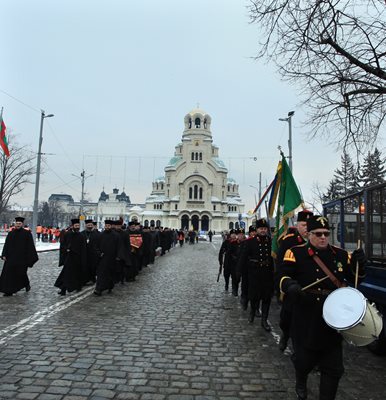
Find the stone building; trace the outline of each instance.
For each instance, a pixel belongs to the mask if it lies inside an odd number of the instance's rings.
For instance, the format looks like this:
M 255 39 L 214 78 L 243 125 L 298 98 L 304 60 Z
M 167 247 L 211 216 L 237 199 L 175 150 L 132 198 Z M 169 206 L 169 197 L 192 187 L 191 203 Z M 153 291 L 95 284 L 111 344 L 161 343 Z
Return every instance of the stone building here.
M 239 195 L 239 185 L 228 176 L 228 171 L 224 163 L 219 157 L 219 148 L 213 144 L 211 129 L 211 117 L 201 109 L 194 109 L 185 116 L 184 121 L 185 128 L 183 132 L 181 142 L 176 146 L 174 155 L 164 169 L 165 175 L 155 180 L 152 184 L 152 191 L 145 203 L 145 209 L 142 213 L 142 223 L 146 225 L 152 223 L 173 228 L 183 228 L 204 231 L 220 231 L 246 225 L 248 221 L 248 215 L 244 213 L 244 204 Z

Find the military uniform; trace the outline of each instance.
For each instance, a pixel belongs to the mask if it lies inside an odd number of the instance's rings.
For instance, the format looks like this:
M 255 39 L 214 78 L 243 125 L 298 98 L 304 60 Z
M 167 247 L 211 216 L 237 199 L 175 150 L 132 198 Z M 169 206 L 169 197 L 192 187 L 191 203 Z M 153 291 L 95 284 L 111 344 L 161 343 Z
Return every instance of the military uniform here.
M 339 333 L 327 325 L 323 319 L 323 304 L 328 295 L 338 287 L 329 279 L 325 279 L 311 288 L 304 291 L 300 289 L 326 277 L 325 273 L 315 260 L 313 256 L 318 256 L 326 266 L 336 277 L 342 283 L 354 279 L 354 273 L 349 254 L 343 249 L 329 245 L 323 249 L 318 249 L 309 242 L 286 251 L 281 268 L 280 290 L 287 295 L 293 302 L 291 332 L 291 337 L 294 349 L 293 362 L 295 367 L 297 380 L 296 387 L 299 399 L 307 399 L 306 383 L 308 374 L 318 364 L 321 372 L 320 395 L 321 400 L 334 400 L 340 377 L 344 371 L 342 355 L 342 339 Z M 315 216 L 310 219 L 308 231 L 320 228 L 329 229 L 327 224 L 320 226 L 313 224 L 312 220 L 319 216 Z
M 274 273 L 273 260 L 271 254 L 271 238 L 266 235 L 260 235 L 258 232 L 255 237 L 247 240 L 243 245 L 239 261 L 241 268 L 246 270 L 248 285 L 247 292 L 251 307 L 249 322 L 253 322 L 258 304 L 262 302 L 262 325 L 265 330 L 270 331 L 271 329 L 267 321 L 274 285 Z M 257 220 L 257 226 L 260 223 Z

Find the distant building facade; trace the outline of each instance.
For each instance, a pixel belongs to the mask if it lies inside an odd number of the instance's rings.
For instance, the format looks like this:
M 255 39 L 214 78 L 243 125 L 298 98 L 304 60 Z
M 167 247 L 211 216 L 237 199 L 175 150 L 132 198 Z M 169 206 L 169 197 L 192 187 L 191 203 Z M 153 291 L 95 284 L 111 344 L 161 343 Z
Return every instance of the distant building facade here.
M 211 129 L 211 117 L 204 110 L 194 109 L 185 116 L 184 121 L 185 128 L 183 132 L 181 142 L 176 146 L 174 155 L 164 169 L 165 175 L 155 180 L 152 184 L 152 191 L 145 203 L 145 209 L 142 214 L 142 224 L 147 225 L 153 224 L 176 228 L 192 229 L 202 231 L 221 231 L 235 228 L 248 223 L 249 215 L 244 213 L 244 204 L 240 197 L 238 184 L 228 176 L 228 171 L 224 163 L 219 157 L 219 148 L 213 144 Z

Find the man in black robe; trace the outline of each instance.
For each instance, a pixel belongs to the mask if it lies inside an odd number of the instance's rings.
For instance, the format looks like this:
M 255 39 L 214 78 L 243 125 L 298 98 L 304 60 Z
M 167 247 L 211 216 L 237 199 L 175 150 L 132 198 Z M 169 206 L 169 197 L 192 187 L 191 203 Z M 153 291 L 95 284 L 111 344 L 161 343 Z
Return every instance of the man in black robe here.
M 100 254 L 99 245 L 99 240 L 100 232 L 94 229 L 94 224 L 92 220 L 88 218 L 85 222 L 86 229 L 80 233 L 84 236 L 86 241 L 87 255 L 87 265 L 84 278 L 84 283 L 92 282 L 95 283 L 96 281 L 96 269 L 99 259 Z
M 84 283 L 85 272 L 87 269 L 87 250 L 85 237 L 79 232 L 80 228 L 80 223 L 79 219 L 71 219 L 71 227 L 63 236 L 63 238 L 60 243 L 59 266 L 63 266 L 62 270 L 57 279 L 54 285 L 61 290 L 57 293 L 64 296 L 68 290 L 68 292 L 76 291 L 80 291 Z
M 23 228 L 24 222 L 24 218 L 20 217 L 15 217 L 15 229 L 10 232 L 9 233 L 6 238 L 1 257 L 1 259 L 5 261 L 0 278 L 0 292 L 4 293 L 4 296 L 11 296 L 18 291 L 25 288 L 27 292 L 30 290 L 30 283 L 27 273 L 27 269 L 32 267 L 38 260 L 38 256 L 33 242 L 33 238 L 31 232 Z
M 94 294 L 98 296 L 101 296 L 104 290 L 108 290 L 110 294 L 114 286 L 114 274 L 116 263 L 118 257 L 119 243 L 119 235 L 111 229 L 113 221 L 109 220 L 105 220 L 105 230 L 101 233 L 99 242 L 100 254 L 100 259 L 97 268 L 97 276 Z

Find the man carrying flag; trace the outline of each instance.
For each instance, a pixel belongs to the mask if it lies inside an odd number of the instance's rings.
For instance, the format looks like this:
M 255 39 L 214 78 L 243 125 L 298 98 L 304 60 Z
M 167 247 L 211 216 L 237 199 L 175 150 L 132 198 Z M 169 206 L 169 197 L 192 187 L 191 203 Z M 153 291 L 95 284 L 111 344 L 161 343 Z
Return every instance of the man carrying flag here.
M 3 112 L 3 108 L 2 108 L 0 116 L 0 145 L 3 150 L 5 155 L 8 157 L 10 156 L 6 134 L 6 127 L 2 117 Z

